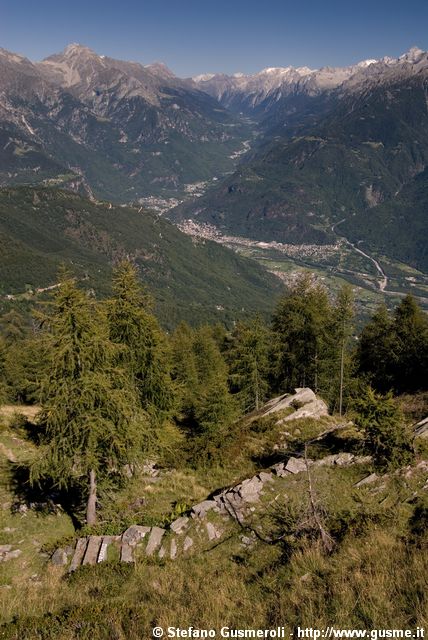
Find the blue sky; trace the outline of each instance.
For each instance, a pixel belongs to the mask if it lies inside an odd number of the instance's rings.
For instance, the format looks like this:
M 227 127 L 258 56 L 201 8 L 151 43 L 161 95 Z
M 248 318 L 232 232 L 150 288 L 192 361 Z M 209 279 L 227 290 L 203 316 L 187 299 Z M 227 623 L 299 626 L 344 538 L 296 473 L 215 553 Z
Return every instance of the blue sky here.
M 215 71 L 251 73 L 268 66 L 342 66 L 367 58 L 376 58 L 385 55 L 397 56 L 414 45 L 428 50 L 428 0 L 401 1 L 369 0 L 350 1 L 346 0 L 257 0 L 219 0 L 215 2 L 204 0 L 158 0 L 149 2 L 145 0 L 67 0 L 0 0 L 0 46 L 38 60 L 52 53 L 60 51 L 71 42 L 86 44 L 101 54 L 144 62 L 163 61 L 178 75 L 186 76 Z

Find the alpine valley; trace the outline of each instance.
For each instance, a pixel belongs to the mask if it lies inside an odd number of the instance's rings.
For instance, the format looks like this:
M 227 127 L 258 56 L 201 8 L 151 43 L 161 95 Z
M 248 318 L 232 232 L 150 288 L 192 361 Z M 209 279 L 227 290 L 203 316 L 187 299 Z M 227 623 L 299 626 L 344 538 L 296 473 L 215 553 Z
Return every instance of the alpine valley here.
M 108 207 L 101 201 L 130 206 L 126 209 L 115 207 L 115 225 L 124 231 L 119 250 L 133 254 L 144 241 L 144 230 L 134 231 L 129 245 L 129 229 L 143 226 L 147 208 L 167 217 L 193 238 L 193 251 L 208 252 L 209 239 L 256 259 L 286 282 L 302 265 L 320 274 L 333 287 L 343 278 L 360 287 L 370 308 L 383 295 L 396 300 L 410 287 L 425 305 L 428 298 L 428 254 L 426 250 L 428 174 L 428 54 L 416 47 L 398 58 L 370 59 L 345 68 L 272 67 L 252 75 L 205 74 L 182 80 L 161 63 L 145 65 L 108 58 L 80 45 L 74 44 L 38 63 L 0 48 L 0 173 L 3 250 L 10 253 L 12 246 L 40 252 L 41 256 L 56 252 L 57 235 L 70 228 L 66 193 L 72 191 L 91 201 L 77 206 L 84 209 L 97 233 L 109 234 Z M 51 204 L 59 199 L 49 232 L 45 224 L 38 227 L 42 245 L 28 249 L 28 229 L 22 232 L 24 219 L 37 226 L 38 206 L 28 208 L 33 188 L 35 198 Z M 35 270 L 35 277 L 2 274 L 2 291 L 15 291 L 28 285 L 42 287 L 53 284 L 51 270 Z M 80 256 L 81 247 L 66 254 L 85 273 L 89 266 Z M 268 275 L 262 285 L 269 297 L 281 285 Z M 231 261 L 226 252 L 209 258 L 224 265 Z M 249 270 L 247 260 L 237 276 L 236 287 L 241 288 L 240 277 Z M 228 292 L 230 273 L 218 286 Z M 74 245 L 82 242 L 82 234 L 72 233 Z M 63 194 L 48 196 L 46 190 L 66 190 Z M 259 299 L 259 290 L 254 297 L 249 289 L 249 299 Z M 74 212 L 77 196 L 70 196 Z M 12 198 L 13 207 L 2 206 Z M 215 308 L 225 306 L 217 298 Z M 259 308 L 266 308 L 261 295 Z

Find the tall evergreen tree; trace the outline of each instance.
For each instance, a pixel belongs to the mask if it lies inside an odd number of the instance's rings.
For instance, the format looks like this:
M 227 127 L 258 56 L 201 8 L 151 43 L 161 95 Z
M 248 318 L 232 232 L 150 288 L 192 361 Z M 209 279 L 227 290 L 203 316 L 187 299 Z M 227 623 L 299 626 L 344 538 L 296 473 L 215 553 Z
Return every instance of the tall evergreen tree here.
M 376 311 L 372 318 L 364 327 L 359 338 L 357 353 L 358 372 L 367 378 L 371 385 L 380 392 L 385 393 L 393 387 L 394 381 L 394 370 L 396 363 L 396 341 L 394 333 L 394 323 L 385 305 L 381 305 Z
M 380 307 L 371 320 L 364 328 L 361 334 L 357 351 L 357 358 L 359 373 L 365 376 L 374 388 L 383 393 L 391 389 L 400 393 L 406 391 L 412 392 L 428 388 L 426 372 L 428 368 L 428 318 L 417 304 L 414 298 L 408 294 L 401 302 L 395 310 L 391 317 L 385 306 Z
M 228 369 L 213 335 L 210 327 L 204 326 L 193 331 L 183 323 L 178 328 L 173 337 L 174 370 L 180 391 L 181 403 L 181 418 L 183 425 L 187 427 L 192 435 L 197 438 L 201 453 L 212 458 L 226 434 L 227 428 L 237 416 L 237 408 L 235 400 L 229 392 L 228 383 Z
M 311 275 L 304 273 L 286 295 L 281 298 L 274 312 L 272 321 L 273 337 L 274 342 L 273 355 L 274 366 L 273 371 L 274 388 L 278 391 L 289 391 L 296 387 L 311 386 L 316 393 L 323 386 L 325 381 L 319 378 L 323 368 L 322 364 L 327 355 L 328 325 L 330 308 L 327 293 L 324 287 L 313 282 Z
M 113 296 L 107 303 L 107 314 L 110 330 L 110 339 L 115 343 L 122 346 L 121 356 L 123 364 L 137 388 L 142 408 L 158 421 L 168 416 L 174 404 L 174 396 L 170 373 L 170 364 L 166 341 L 159 327 L 155 316 L 151 313 L 152 303 L 150 296 L 143 289 L 139 282 L 137 269 L 131 262 L 124 260 L 115 268 L 113 276 Z
M 133 386 L 129 384 L 129 379 L 117 365 L 118 348 L 109 340 L 107 322 L 69 276 L 63 273 L 61 277 L 62 286 L 56 292 L 52 312 L 42 318 L 48 332 L 49 352 L 49 369 L 42 387 L 42 409 L 39 420 L 43 436 L 41 456 L 34 464 L 32 470 L 32 481 L 44 476 L 52 477 L 60 486 L 68 487 L 72 482 L 80 482 L 87 487 L 86 521 L 93 525 L 96 521 L 97 485 L 100 478 L 116 473 L 127 463 L 131 462 L 141 450 L 143 435 L 141 424 L 137 424 L 137 417 L 142 418 L 138 411 L 137 399 Z
M 268 390 L 269 361 L 268 357 L 270 332 L 258 316 L 252 322 L 239 322 L 233 333 L 231 345 L 228 354 L 232 390 L 236 393 L 241 405 L 242 411 L 247 412 L 259 408 L 266 399 Z
M 354 402 L 355 416 L 355 424 L 364 431 L 367 445 L 372 454 L 376 465 L 383 469 L 388 468 L 397 468 L 406 464 L 410 461 L 412 454 L 411 438 L 405 429 L 403 415 L 393 398 L 391 392 L 385 395 L 378 394 L 369 386 L 361 396 Z
M 428 370 L 428 317 L 417 304 L 413 296 L 407 295 L 398 306 L 394 313 L 394 330 L 396 342 L 396 362 L 394 386 L 399 391 L 416 391 L 428 388 L 427 374 Z
M 354 298 L 352 289 L 350 285 L 344 285 L 340 290 L 337 296 L 332 312 L 333 366 L 333 370 L 335 374 L 332 378 L 332 390 L 334 394 L 334 405 L 337 406 L 340 416 L 342 416 L 344 404 L 344 396 L 348 392 L 352 363 L 350 349 L 353 330 L 354 304 Z

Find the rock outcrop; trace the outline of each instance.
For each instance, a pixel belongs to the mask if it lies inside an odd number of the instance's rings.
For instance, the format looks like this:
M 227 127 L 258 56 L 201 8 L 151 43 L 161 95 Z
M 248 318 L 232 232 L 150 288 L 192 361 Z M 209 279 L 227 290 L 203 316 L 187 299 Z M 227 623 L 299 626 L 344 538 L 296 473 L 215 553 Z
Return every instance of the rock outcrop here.
M 317 419 L 328 414 L 328 408 L 325 402 L 316 396 L 316 394 L 309 388 L 296 388 L 294 394 L 287 394 L 274 398 L 265 404 L 263 408 L 254 414 L 251 418 L 252 422 L 256 419 L 261 418 L 288 410 L 294 410 L 289 415 L 279 418 L 277 424 L 280 424 L 302 418 L 313 418 Z

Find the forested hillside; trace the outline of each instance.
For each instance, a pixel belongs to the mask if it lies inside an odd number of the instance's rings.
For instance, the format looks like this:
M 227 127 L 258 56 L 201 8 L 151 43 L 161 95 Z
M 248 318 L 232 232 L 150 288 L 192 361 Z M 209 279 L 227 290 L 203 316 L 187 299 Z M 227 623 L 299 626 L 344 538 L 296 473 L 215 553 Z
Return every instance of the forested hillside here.
M 130 256 L 138 266 L 140 277 L 153 291 L 158 312 L 164 324 L 171 327 L 182 319 L 195 323 L 211 319 L 229 324 L 236 318 L 254 311 L 269 312 L 282 288 L 280 281 L 253 262 L 241 257 L 215 243 L 192 240 L 166 221 L 141 208 L 120 207 L 101 202 L 95 203 L 71 193 L 48 189 L 12 188 L 0 190 L 0 243 L 2 257 L 0 267 L 0 292 L 3 296 L 51 286 L 58 283 L 58 268 L 62 263 L 71 266 L 78 279 L 97 294 L 104 295 L 108 291 L 112 266 L 123 257 Z

